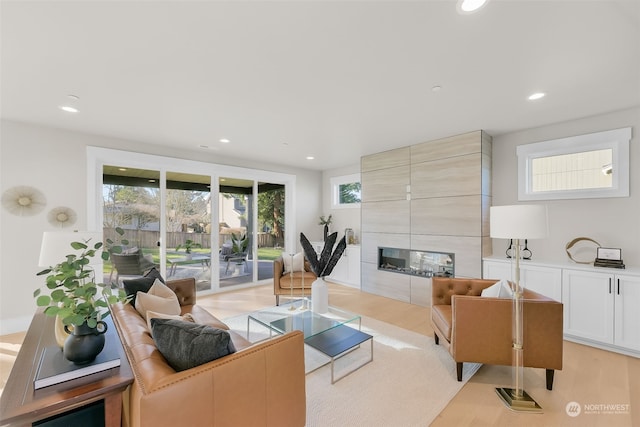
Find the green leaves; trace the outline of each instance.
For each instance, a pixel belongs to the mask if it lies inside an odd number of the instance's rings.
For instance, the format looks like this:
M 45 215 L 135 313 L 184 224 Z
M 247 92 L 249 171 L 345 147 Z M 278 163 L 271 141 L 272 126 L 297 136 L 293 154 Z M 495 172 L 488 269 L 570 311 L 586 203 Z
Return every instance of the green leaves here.
M 100 257 L 105 261 L 109 259 L 109 252 L 122 253 L 122 247 L 109 240 L 106 247 L 101 241 L 91 245 L 89 241 L 71 243 L 70 247 L 74 250 L 74 253 L 66 255 L 60 263 L 37 273 L 38 277 L 46 274 L 45 287 L 50 291 L 49 295 L 42 294 L 42 288 L 35 290 L 33 294 L 38 307 L 45 307 L 44 314 L 51 316 L 58 316 L 65 325 L 81 325 L 86 322 L 90 327 L 95 327 L 98 321 L 108 315 L 108 305 L 119 302 L 127 302 L 127 297 L 123 289 L 115 295 L 112 294 L 111 289 L 102 284 L 95 282 L 95 273 L 90 267 L 93 258 L 100 253 Z M 105 288 L 103 300 L 99 292 L 101 288 Z M 120 228 L 116 230 L 121 237 L 124 231 Z M 125 240 L 121 240 L 123 244 L 127 244 Z

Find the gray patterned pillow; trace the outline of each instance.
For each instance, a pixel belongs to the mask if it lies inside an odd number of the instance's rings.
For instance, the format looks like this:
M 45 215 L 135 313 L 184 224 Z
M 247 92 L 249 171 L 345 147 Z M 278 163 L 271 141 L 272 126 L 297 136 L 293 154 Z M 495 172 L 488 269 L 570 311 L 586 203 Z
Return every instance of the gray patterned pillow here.
M 203 325 L 179 320 L 169 319 L 151 318 L 151 325 L 152 335 L 158 349 L 173 369 L 180 371 L 192 368 L 232 353 L 236 351 L 228 331 L 214 328 L 208 325 Z

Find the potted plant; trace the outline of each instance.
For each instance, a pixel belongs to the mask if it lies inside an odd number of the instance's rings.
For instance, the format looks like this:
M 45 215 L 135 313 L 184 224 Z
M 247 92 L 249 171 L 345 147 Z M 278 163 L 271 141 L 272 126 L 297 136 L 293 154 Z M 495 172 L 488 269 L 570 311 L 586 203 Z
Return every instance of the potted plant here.
M 50 291 L 47 295 L 42 293 L 42 288 L 37 289 L 33 294 L 39 307 L 46 307 L 44 313 L 49 316 L 55 316 L 60 320 L 69 336 L 64 343 L 64 353 L 66 358 L 77 364 L 90 363 L 104 347 L 104 332 L 106 332 L 106 323 L 102 320 L 109 315 L 108 306 L 117 302 L 127 302 L 127 295 L 123 289 L 118 289 L 116 284 L 97 283 L 94 270 L 90 266 L 92 258 L 99 254 L 103 260 L 108 260 L 111 253 L 122 253 L 122 247 L 111 244 L 107 249 L 101 241 L 93 244 L 89 240 L 81 242 L 72 242 L 70 246 L 75 252 L 68 254 L 62 262 L 37 273 L 38 276 L 46 275 L 46 288 Z M 124 230 L 116 229 L 120 235 L 124 234 Z M 123 240 L 123 244 L 128 244 Z
M 203 246 L 199 243 L 197 243 L 189 239 L 187 239 L 184 243 L 184 244 L 176 246 L 176 251 L 178 251 L 183 248 L 185 249 L 185 253 L 187 254 L 187 259 L 191 259 L 192 249 L 195 248 L 200 248 Z
M 319 225 L 323 225 L 324 227 L 324 239 L 322 240 L 326 241 L 328 236 L 329 230 L 329 225 L 331 224 L 332 220 L 332 215 L 330 214 L 325 220 L 325 217 L 321 215 Z
M 314 274 L 318 277 L 312 284 L 312 311 L 319 313 L 325 313 L 328 309 L 328 289 L 324 278 L 330 274 L 339 260 L 346 248 L 346 240 L 344 235 L 333 250 L 337 237 L 337 231 L 327 236 L 322 252 L 319 257 L 312 245 L 303 233 L 300 233 L 300 240 L 305 256 L 309 262 Z
M 232 250 L 234 254 L 242 254 L 246 252 L 248 247 L 249 241 L 246 234 L 243 233 L 238 235 L 231 233 L 232 237 Z

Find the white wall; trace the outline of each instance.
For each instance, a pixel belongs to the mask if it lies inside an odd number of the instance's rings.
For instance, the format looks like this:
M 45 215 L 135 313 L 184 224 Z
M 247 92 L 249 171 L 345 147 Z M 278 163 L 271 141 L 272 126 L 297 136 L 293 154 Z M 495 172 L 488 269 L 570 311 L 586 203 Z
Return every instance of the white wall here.
M 566 253 L 565 248 L 567 243 L 577 237 L 590 237 L 606 247 L 622 248 L 623 260 L 627 266 L 640 266 L 640 136 L 640 107 L 628 110 L 501 135 L 493 137 L 493 205 L 517 204 L 517 176 L 516 149 L 518 145 L 632 126 L 632 139 L 630 145 L 630 197 L 624 198 L 590 199 L 547 201 L 533 202 L 547 205 L 549 214 L 550 235 L 547 239 L 530 241 L 529 246 L 533 253 L 532 259 L 544 261 L 571 262 Z M 493 239 L 494 256 L 504 256 L 508 241 L 500 239 Z
M 32 186 L 43 192 L 47 199 L 45 210 L 34 216 L 15 216 L 2 209 L 0 213 L 0 228 L 2 245 L 0 249 L 0 335 L 27 329 L 36 307 L 32 292 L 45 282 L 41 277 L 37 277 L 39 252 L 43 231 L 55 229 L 47 222 L 46 215 L 53 207 L 64 206 L 74 209 L 79 217 L 73 229 L 86 229 L 87 189 L 86 146 L 94 146 L 251 168 L 291 174 L 296 176 L 296 235 L 301 231 L 317 228 L 317 219 L 322 213 L 322 176 L 321 172 L 290 168 L 238 159 L 223 158 L 212 154 L 195 151 L 191 152 L 130 141 L 65 131 L 2 120 L 0 130 L 0 193 L 14 186 Z
M 352 228 L 359 241 L 361 236 L 361 219 L 360 208 L 348 208 L 332 209 L 332 190 L 330 180 L 335 177 L 360 173 L 360 163 L 356 164 L 334 169 L 327 170 L 323 172 L 322 201 L 323 211 L 322 215 L 327 216 L 332 214 L 332 223 L 330 227 L 330 232 L 338 231 L 338 240 L 343 236 L 346 228 Z M 323 234 L 323 226 L 317 225 L 319 233 L 317 240 L 322 240 Z M 315 223 L 319 224 L 319 217 Z

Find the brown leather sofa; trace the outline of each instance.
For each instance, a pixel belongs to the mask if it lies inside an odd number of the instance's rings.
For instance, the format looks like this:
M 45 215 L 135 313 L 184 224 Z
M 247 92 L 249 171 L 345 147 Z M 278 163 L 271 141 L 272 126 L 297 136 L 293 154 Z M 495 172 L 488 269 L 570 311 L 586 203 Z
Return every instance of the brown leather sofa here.
M 284 273 L 284 262 L 282 257 L 278 257 L 273 264 L 273 274 L 274 294 L 276 297 L 276 305 L 279 305 L 279 299 L 280 295 L 298 297 L 311 295 L 311 284 L 318 278 L 312 271 L 309 263 L 306 259 L 304 262 L 305 269 L 304 276 L 304 295 L 303 292 L 303 271 L 297 271 L 290 273 Z
M 432 278 L 432 287 L 431 324 L 433 328 L 435 343 L 440 344 L 448 350 L 456 363 L 458 382 L 462 379 L 463 362 L 471 362 L 498 365 L 512 365 L 512 298 L 480 297 L 482 290 L 494 284 L 497 280 L 466 279 L 458 278 Z M 563 307 L 561 303 L 529 290 L 525 289 L 523 295 L 523 327 L 524 367 L 544 368 L 546 372 L 546 388 L 552 390 L 554 370 L 561 370 L 563 358 Z
M 130 304 L 119 303 L 111 306 L 113 320 L 127 354 L 135 379 L 124 402 L 124 422 L 133 427 L 192 426 L 304 426 L 306 418 L 306 407 L 303 333 L 296 331 L 253 345 L 240 335 L 229 331 L 237 352 L 187 370 L 176 372 L 168 364 L 155 345 L 145 321 Z M 204 309 L 196 304 L 195 279 L 180 279 L 166 283 L 177 294 L 183 314 L 190 312 L 195 322 L 229 330 L 227 326 Z

